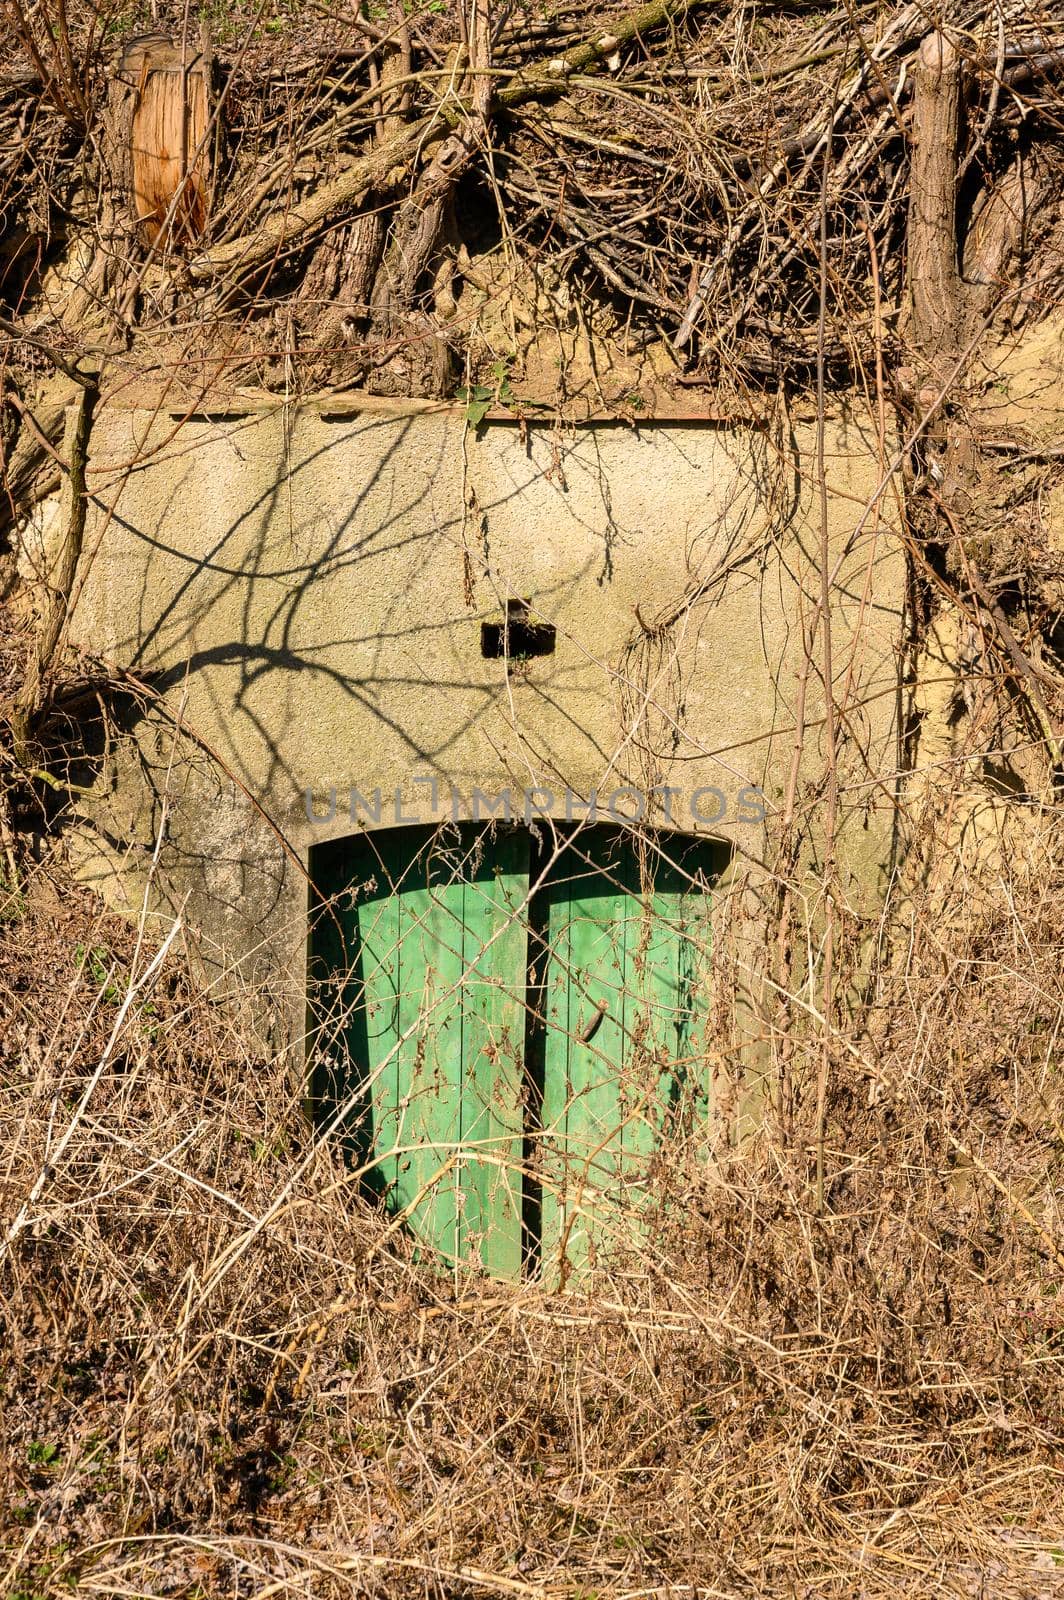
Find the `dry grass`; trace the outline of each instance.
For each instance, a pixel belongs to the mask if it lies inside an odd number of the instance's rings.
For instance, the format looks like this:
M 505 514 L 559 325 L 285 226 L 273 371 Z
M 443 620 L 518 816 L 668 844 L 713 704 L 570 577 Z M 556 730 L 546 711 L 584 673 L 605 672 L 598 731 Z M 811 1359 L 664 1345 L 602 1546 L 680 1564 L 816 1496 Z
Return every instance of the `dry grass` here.
M 0 934 L 4 1227 L 10 1231 L 2 1267 L 5 1593 L 206 1596 L 459 1595 L 1047 1595 L 1059 1592 L 1062 1408 L 1060 1031 L 1064 1025 L 1062 840 L 1048 823 L 1032 850 L 1040 868 L 931 883 L 900 909 L 866 1029 L 840 1038 L 828 1115 L 828 1209 L 815 1216 L 809 1139 L 769 1137 L 708 1173 L 689 1165 L 682 1213 L 639 1254 L 569 1295 L 436 1275 L 358 1201 L 338 1161 L 311 1138 L 287 1063 L 249 1054 L 250 1014 L 196 990 L 174 945 L 149 979 L 152 951 L 85 894 L 38 870 Z M 810 1109 L 799 1091 L 794 1127 L 808 1128 Z M 802 1042 L 790 1068 L 802 1086 Z

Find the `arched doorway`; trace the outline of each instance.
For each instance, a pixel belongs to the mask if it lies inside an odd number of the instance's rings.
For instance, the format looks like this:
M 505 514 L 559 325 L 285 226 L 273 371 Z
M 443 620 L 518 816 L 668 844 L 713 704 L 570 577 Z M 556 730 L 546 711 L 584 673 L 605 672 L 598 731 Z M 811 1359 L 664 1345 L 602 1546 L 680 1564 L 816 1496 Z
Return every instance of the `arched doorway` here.
M 472 823 L 379 830 L 331 842 L 312 851 L 311 984 L 316 1027 L 312 1090 L 319 1117 L 340 1127 L 371 1188 L 444 1258 L 469 1262 L 503 1278 L 541 1270 L 553 1278 L 598 1256 L 623 1228 L 637 1228 L 651 1162 L 671 1130 L 707 1114 L 705 1043 L 710 894 L 729 857 L 721 842 L 672 833 L 638 833 L 617 825 L 540 824 L 533 828 Z

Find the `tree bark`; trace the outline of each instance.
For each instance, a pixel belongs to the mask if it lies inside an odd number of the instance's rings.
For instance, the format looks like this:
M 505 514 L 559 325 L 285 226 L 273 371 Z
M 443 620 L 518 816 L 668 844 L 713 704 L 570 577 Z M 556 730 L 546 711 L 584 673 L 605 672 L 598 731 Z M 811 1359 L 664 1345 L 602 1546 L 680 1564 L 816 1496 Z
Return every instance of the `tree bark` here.
M 942 32 L 927 35 L 920 46 L 914 77 L 913 144 L 908 235 L 911 338 L 932 366 L 958 348 L 961 322 L 957 232 L 957 160 L 960 118 L 961 62 L 956 48 Z
M 39 392 L 32 405 L 19 401 L 20 426 L 12 449 L 2 464 L 2 494 L 0 498 L 0 547 L 4 543 L 20 517 L 36 503 L 60 484 L 62 468 L 56 451 L 62 440 L 67 408 L 80 392 L 78 384 L 62 374 L 56 374 Z
M 192 282 L 207 281 L 231 271 L 238 275 L 247 275 L 259 269 L 291 245 L 340 214 L 361 204 L 370 191 L 393 192 L 405 179 L 436 119 L 427 115 L 406 126 L 362 156 L 355 158 L 340 174 L 301 201 L 270 217 L 254 234 L 215 247 L 194 257 L 187 267 Z
M 1017 257 L 1022 257 L 1031 217 L 1047 199 L 1051 191 L 1047 175 L 1031 158 L 1017 157 L 1012 167 L 991 190 L 985 203 L 968 230 L 963 249 L 964 276 L 968 294 L 978 314 L 986 316 L 996 297 L 1007 287 L 1010 263 Z
M 402 388 L 410 394 L 443 395 L 451 378 L 452 355 L 444 330 L 446 287 L 439 268 L 446 253 L 457 179 L 475 152 L 478 140 L 486 139 L 492 97 L 490 0 L 475 0 L 468 61 L 468 95 L 473 115 L 467 124 L 444 139 L 420 175 L 411 196 L 399 208 L 392 228 L 392 239 L 374 287 L 372 330 L 374 343 L 394 351 L 393 359 L 403 365 Z M 385 363 L 372 386 L 388 392 L 393 380 Z
M 44 612 L 27 673 L 16 695 L 10 718 L 14 754 L 20 765 L 26 765 L 30 735 L 48 701 L 48 680 L 68 616 L 70 598 L 82 550 L 87 512 L 86 470 L 93 413 L 98 394 L 98 385 L 94 382 L 85 384 L 80 390 L 70 431 L 67 470 L 67 523 L 65 536 L 54 573 L 49 574 Z

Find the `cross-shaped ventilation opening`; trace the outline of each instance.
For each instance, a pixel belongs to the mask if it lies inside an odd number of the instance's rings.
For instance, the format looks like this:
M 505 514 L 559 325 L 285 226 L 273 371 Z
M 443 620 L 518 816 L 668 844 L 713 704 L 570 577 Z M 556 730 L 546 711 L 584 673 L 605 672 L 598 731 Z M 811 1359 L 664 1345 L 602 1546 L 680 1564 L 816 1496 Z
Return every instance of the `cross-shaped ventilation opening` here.
M 506 616 L 504 622 L 486 622 L 481 625 L 481 653 L 485 659 L 506 659 L 519 662 L 554 654 L 556 641 L 555 626 L 532 619 L 529 599 L 511 598 L 506 603 Z

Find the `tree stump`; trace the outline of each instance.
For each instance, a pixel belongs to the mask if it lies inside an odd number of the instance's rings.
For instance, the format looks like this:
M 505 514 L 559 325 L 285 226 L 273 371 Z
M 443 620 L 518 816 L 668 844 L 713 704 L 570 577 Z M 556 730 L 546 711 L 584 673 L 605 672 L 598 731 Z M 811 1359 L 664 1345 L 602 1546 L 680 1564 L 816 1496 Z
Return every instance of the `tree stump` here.
M 190 244 L 203 234 L 209 210 L 211 161 L 209 65 L 203 51 L 159 35 L 146 35 L 128 42 L 115 79 L 116 91 L 110 106 L 110 142 L 115 155 L 116 176 L 124 176 L 140 238 L 147 247 L 172 243 Z

